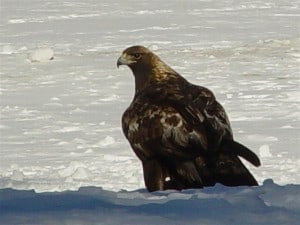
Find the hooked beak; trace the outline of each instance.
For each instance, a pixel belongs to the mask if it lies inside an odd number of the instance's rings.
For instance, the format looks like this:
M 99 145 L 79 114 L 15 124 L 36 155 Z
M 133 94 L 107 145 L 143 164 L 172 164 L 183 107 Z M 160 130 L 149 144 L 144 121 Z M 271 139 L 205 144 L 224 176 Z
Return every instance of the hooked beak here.
M 129 65 L 133 63 L 135 63 L 137 62 L 131 59 L 130 58 L 128 55 L 123 53 L 118 59 L 117 64 L 118 69 L 120 67 L 118 66 L 125 65 Z

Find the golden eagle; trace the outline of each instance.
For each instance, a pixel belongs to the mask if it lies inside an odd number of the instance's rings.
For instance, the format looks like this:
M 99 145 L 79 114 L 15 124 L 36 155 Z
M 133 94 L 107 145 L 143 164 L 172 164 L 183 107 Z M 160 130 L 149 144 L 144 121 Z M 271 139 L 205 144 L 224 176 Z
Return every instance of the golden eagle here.
M 122 116 L 122 127 L 125 135 L 138 158 L 142 161 L 145 185 L 148 191 L 153 191 L 171 189 L 178 189 L 201 188 L 205 186 L 212 186 L 218 183 L 229 186 L 238 186 L 242 185 L 251 186 L 257 185 L 257 182 L 239 158 L 239 155 L 256 166 L 260 166 L 260 160 L 250 149 L 233 140 L 233 136 L 229 121 L 224 109 L 216 99 L 213 93 L 207 88 L 192 84 L 163 62 L 159 57 L 143 46 L 133 46 L 124 50 L 117 62 L 117 66 L 126 65 L 132 70 L 135 80 L 135 94 L 132 102 Z

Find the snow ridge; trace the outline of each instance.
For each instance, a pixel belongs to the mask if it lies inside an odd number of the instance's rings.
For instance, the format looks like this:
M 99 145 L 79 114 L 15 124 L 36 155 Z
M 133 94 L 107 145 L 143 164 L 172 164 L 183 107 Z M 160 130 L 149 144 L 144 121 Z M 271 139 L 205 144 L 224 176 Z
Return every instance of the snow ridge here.
M 266 180 L 262 186 L 256 187 L 227 187 L 220 185 L 214 187 L 196 190 L 172 191 L 149 193 L 144 189 L 133 191 L 123 191 L 117 192 L 109 191 L 96 187 L 83 187 L 76 191 L 54 192 L 37 193 L 32 190 L 28 191 L 5 189 L 0 189 L 0 224 L 59 224 L 85 224 L 85 218 L 89 218 L 90 224 L 129 224 L 133 225 L 138 224 L 165 224 L 172 221 L 172 224 L 229 224 L 233 225 L 250 224 L 296 224 L 300 219 L 300 185 L 290 185 L 280 186 L 276 184 L 271 180 Z

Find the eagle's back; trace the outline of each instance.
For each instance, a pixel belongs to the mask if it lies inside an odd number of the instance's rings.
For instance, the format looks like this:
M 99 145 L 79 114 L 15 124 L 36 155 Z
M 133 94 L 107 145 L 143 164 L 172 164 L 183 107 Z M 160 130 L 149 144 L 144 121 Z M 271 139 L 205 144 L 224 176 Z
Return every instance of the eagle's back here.
M 124 113 L 122 119 L 123 132 L 137 155 L 141 160 L 153 157 L 177 157 L 192 158 L 194 154 L 189 154 L 186 148 L 192 147 L 189 145 L 193 134 L 195 137 L 200 134 L 201 124 L 196 132 L 192 127 L 191 128 L 182 116 L 171 104 L 152 102 L 147 99 L 141 97 L 135 99 Z M 205 136 L 202 135 L 196 138 L 201 140 L 203 146 L 207 146 L 207 141 Z M 202 132 L 205 130 L 202 126 Z
M 198 155 L 203 153 L 208 150 L 208 140 L 209 132 L 206 127 L 205 120 L 205 116 L 203 110 L 204 105 L 198 106 L 199 102 L 199 94 L 205 95 L 208 100 L 208 90 L 201 87 L 190 85 L 187 81 L 178 79 L 175 81 L 173 80 L 163 83 L 153 85 L 146 89 L 136 94 L 132 102 L 123 115 L 122 122 L 123 132 L 137 155 L 141 159 L 148 157 L 170 157 L 174 157 L 193 158 Z M 191 89 L 198 89 L 199 92 L 194 96 L 189 96 L 191 93 Z M 196 98 L 198 102 L 193 103 Z

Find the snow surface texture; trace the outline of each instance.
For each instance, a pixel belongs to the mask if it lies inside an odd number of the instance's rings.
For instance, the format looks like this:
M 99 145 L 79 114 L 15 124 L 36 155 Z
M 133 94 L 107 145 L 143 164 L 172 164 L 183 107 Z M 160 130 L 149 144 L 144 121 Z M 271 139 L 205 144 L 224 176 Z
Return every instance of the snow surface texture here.
M 299 9 L 297 0 L 257 1 L 228 0 L 220 1 L 205 0 L 195 1 L 129 1 L 78 1 L 45 1 L 1 0 L 0 15 L 0 110 L 1 114 L 0 125 L 0 188 L 10 188 L 42 192 L 72 190 L 85 186 L 101 187 L 105 190 L 116 191 L 144 188 L 141 165 L 122 134 L 120 118 L 133 96 L 134 84 L 132 75 L 128 68 L 116 69 L 116 60 L 124 48 L 136 44 L 148 46 L 173 68 L 193 83 L 205 86 L 212 90 L 225 108 L 230 118 L 236 139 L 255 151 L 262 159 L 262 167 L 256 168 L 246 164 L 261 184 L 267 177 L 280 185 L 299 184 L 300 178 L 299 123 L 300 119 L 299 106 Z M 168 203 L 162 204 L 165 210 L 171 205 L 170 213 L 180 214 L 184 204 L 187 208 L 200 207 L 199 217 L 205 214 L 207 205 L 222 212 L 220 222 L 232 217 L 226 214 L 228 205 L 219 200 L 220 196 L 231 198 L 230 193 L 240 195 L 245 190 L 255 193 L 246 195 L 246 203 L 231 203 L 230 213 L 244 213 L 253 206 L 253 211 L 247 212 L 247 217 L 262 209 L 273 225 L 282 214 L 281 222 L 293 210 L 299 212 L 299 204 L 290 209 L 287 202 L 276 217 L 274 205 L 258 198 L 258 190 L 265 190 L 265 196 L 270 196 L 271 202 L 276 198 L 272 194 L 279 186 L 269 189 L 264 186 L 260 188 L 240 189 L 210 189 L 206 193 L 209 202 L 202 204 L 197 197 L 202 191 L 190 192 L 190 200 L 178 199 L 178 204 Z M 7 194 L 18 195 L 26 194 L 33 198 L 43 196 L 29 192 L 18 192 L 3 190 L 1 198 Z M 290 199 L 299 198 L 296 194 L 289 195 L 283 190 L 290 190 L 288 186 L 280 187 L 279 195 Z M 148 198 L 144 198 L 145 215 L 155 211 Z M 213 213 L 203 224 L 220 224 Z M 151 218 L 145 219 L 145 223 L 161 219 L 153 213 Z M 119 192 L 96 191 L 118 197 Z M 113 216 L 125 208 L 115 208 Z M 263 206 L 255 211 L 259 200 Z M 293 186 L 293 192 L 299 191 L 299 186 Z M 176 195 L 166 193 L 165 198 Z M 74 194 L 80 197 L 81 191 Z M 32 61 L 32 55 L 38 59 Z M 88 189 L 91 196 L 94 191 Z M 160 195 L 148 195 L 154 198 Z
M 0 224 L 29 224 L 33 225 L 48 224 L 92 225 L 92 224 L 115 225 L 119 224 L 126 225 L 139 225 L 143 224 L 152 225 L 156 224 L 193 225 L 205 224 L 214 225 L 224 224 L 225 225 L 259 224 L 264 225 L 274 224 L 279 225 L 296 225 L 300 218 L 300 199 L 296 197 L 299 193 L 299 185 L 293 185 L 279 186 L 268 180 L 262 186 L 253 188 L 243 187 L 239 187 L 231 188 L 218 185 L 212 188 L 208 188 L 201 190 L 186 190 L 181 192 L 173 191 L 158 192 L 150 194 L 145 189 L 131 192 L 125 191 L 118 192 L 106 191 L 99 188 L 91 187 L 80 188 L 80 191 L 68 191 L 56 193 L 42 193 L 38 194 L 32 191 L 16 191 L 9 189 L 0 190 L 0 195 L 3 196 L 0 200 Z
M 45 62 L 49 60 L 53 60 L 54 58 L 54 51 L 50 48 L 40 48 L 38 49 L 37 49 L 29 55 L 29 60 L 32 62 Z

